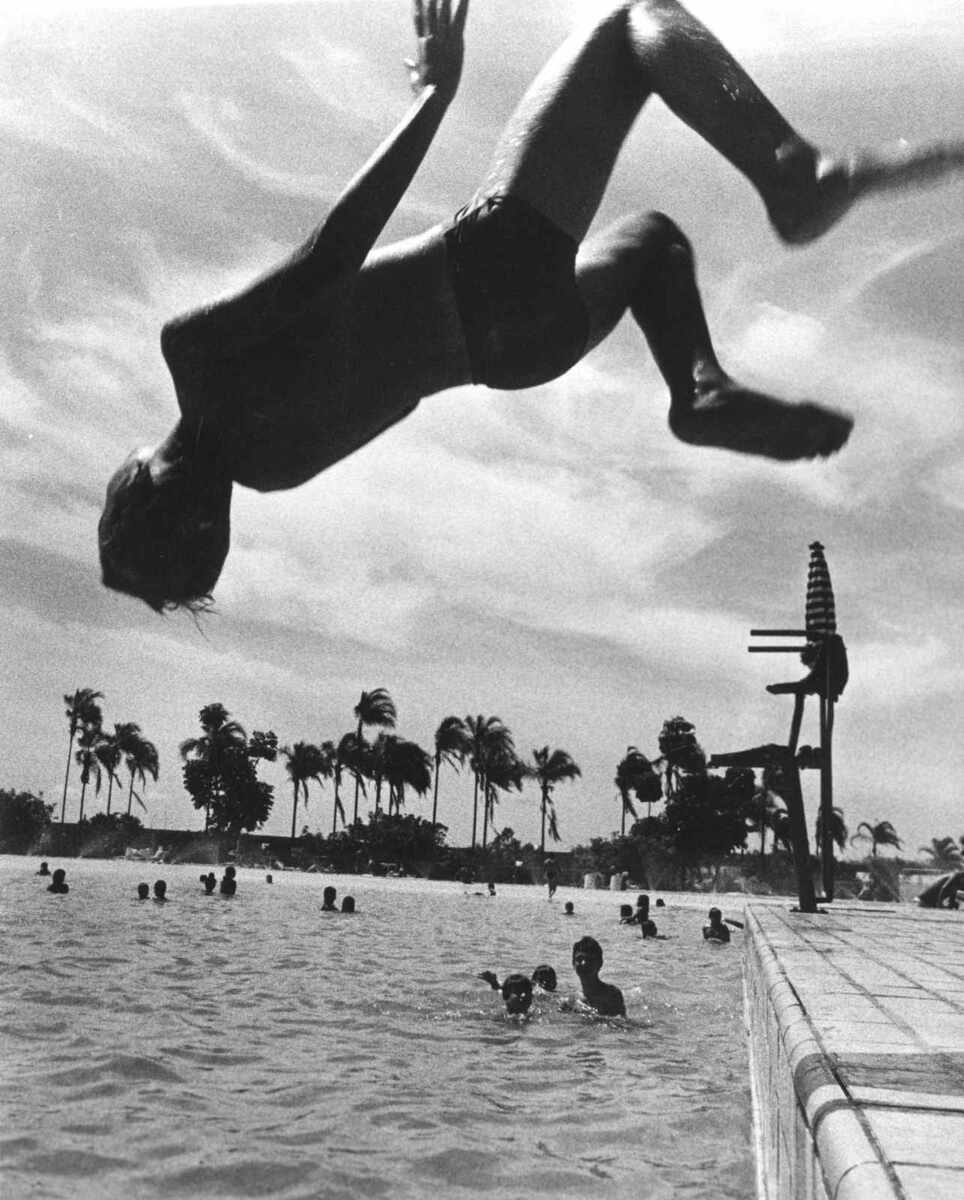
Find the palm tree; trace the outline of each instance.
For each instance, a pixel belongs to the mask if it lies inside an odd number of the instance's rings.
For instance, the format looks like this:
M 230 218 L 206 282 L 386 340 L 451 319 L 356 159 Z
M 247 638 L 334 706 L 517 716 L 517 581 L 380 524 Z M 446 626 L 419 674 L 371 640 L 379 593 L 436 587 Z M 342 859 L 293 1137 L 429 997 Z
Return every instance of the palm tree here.
M 679 788 L 682 776 L 689 774 L 698 774 L 706 771 L 706 755 L 695 737 L 695 727 L 683 717 L 677 716 L 665 721 L 658 738 L 662 764 L 665 769 L 667 795 L 673 796 Z
M 483 825 L 482 834 L 482 850 L 486 849 L 488 828 L 490 824 L 494 827 L 494 809 L 500 791 L 507 791 L 511 788 L 520 791 L 526 774 L 526 766 L 516 756 L 514 751 L 496 745 L 488 758 L 483 781 L 484 791 Z
M 431 786 L 432 776 L 432 757 L 415 742 L 387 735 L 383 765 L 384 776 L 389 785 L 389 796 L 388 809 L 391 814 L 393 806 L 397 816 L 405 800 L 405 788 L 410 787 L 420 796 L 424 796 Z
M 308 781 L 313 779 L 321 783 L 324 777 L 331 774 L 328 761 L 321 748 L 311 743 L 300 741 L 291 747 L 285 746 L 279 751 L 285 759 L 286 769 L 293 786 L 293 806 L 291 840 L 296 838 L 297 813 L 299 798 L 303 795 L 306 807 L 308 800 Z
M 332 756 L 332 775 L 334 782 L 334 792 L 332 834 L 336 833 L 337 819 L 340 814 L 343 828 L 347 822 L 343 806 L 340 799 L 340 788 L 342 780 L 342 767 L 352 763 L 356 741 L 356 734 L 352 732 L 342 736 L 336 748 L 331 742 L 325 742 L 322 748 L 329 748 Z
M 81 733 L 78 739 L 78 746 L 75 757 L 81 768 L 81 791 L 78 823 L 83 821 L 84 806 L 87 787 L 92 777 L 95 779 L 95 794 L 99 794 L 102 778 L 101 764 L 97 754 L 97 748 L 102 737 L 101 731 L 98 727 L 88 726 Z
M 463 721 L 455 716 L 448 716 L 442 720 L 435 733 L 434 783 L 432 817 L 432 824 L 436 825 L 437 817 L 438 783 L 441 764 L 445 762 L 457 771 L 464 762 L 467 755 L 470 751 L 471 739 Z
M 961 869 L 962 855 L 953 837 L 948 836 L 940 838 L 932 838 L 930 846 L 920 846 L 918 850 L 931 856 L 931 866 L 945 871 Z
M 851 844 L 858 840 L 869 839 L 872 843 L 871 856 L 876 857 L 878 845 L 893 845 L 898 849 L 902 848 L 902 844 L 892 824 L 888 821 L 881 821 L 873 824 L 863 821 L 857 827 L 857 831 L 850 840 Z
M 124 757 L 124 763 L 130 775 L 127 809 L 127 815 L 131 814 L 132 800 L 136 798 L 142 810 L 147 810 L 141 798 L 134 790 L 135 780 L 139 779 L 143 787 L 148 773 L 156 782 L 159 772 L 159 761 L 156 746 L 144 737 L 138 724 L 131 722 L 115 724 L 115 737 Z
M 550 835 L 556 843 L 560 840 L 552 794 L 555 785 L 560 782 L 574 779 L 581 776 L 580 768 L 568 753 L 559 749 L 550 751 L 548 745 L 533 751 L 533 765 L 528 768 L 528 774 L 539 783 L 541 799 L 541 819 L 540 852 L 544 856 L 547 820 L 548 813 Z
M 64 824 L 70 766 L 73 756 L 74 739 L 79 731 L 88 726 L 100 727 L 102 723 L 102 712 L 96 701 L 103 698 L 103 694 L 90 688 L 80 688 L 72 695 L 63 695 L 69 727 L 69 741 L 63 793 L 61 816 L 60 823 Z
M 397 714 L 394 702 L 385 688 L 377 688 L 370 692 L 362 691 L 360 698 L 353 711 L 357 720 L 354 806 L 353 821 L 358 822 L 358 801 L 361 784 L 361 750 L 364 742 L 363 729 L 367 726 L 376 726 L 390 729 L 394 728 Z
M 849 831 L 845 822 L 842 809 L 838 806 L 833 806 L 829 823 L 829 830 L 831 839 L 841 852 L 845 849 L 848 841 Z M 818 811 L 815 827 L 815 836 L 816 852 L 819 856 L 821 851 L 823 831 L 822 812 Z
M 637 813 L 629 794 L 634 792 L 637 802 L 646 803 L 648 807 L 647 815 L 651 815 L 652 804 L 658 802 L 662 795 L 660 778 L 650 761 L 634 746 L 629 746 L 625 756 L 618 764 L 614 781 L 621 800 L 621 835 L 625 835 L 627 813 L 636 821 Z
M 102 732 L 101 739 L 95 747 L 95 753 L 100 764 L 107 773 L 108 781 L 108 789 L 106 805 L 106 813 L 109 817 L 111 812 L 112 792 L 113 786 L 117 778 L 117 771 L 123 755 L 118 738 L 118 731 L 122 728 L 115 723 L 115 730 L 113 734 Z
M 247 737 L 244 729 L 239 723 L 230 719 L 230 714 L 221 703 L 213 703 L 202 708 L 199 714 L 202 736 L 184 740 L 179 747 L 182 759 L 203 761 L 214 778 L 220 776 L 222 763 L 226 753 L 247 747 Z M 210 804 L 205 807 L 205 830 L 207 830 L 210 817 Z
M 480 791 L 485 798 L 485 782 L 488 765 L 500 755 L 515 756 L 514 741 L 509 730 L 498 717 L 485 717 L 480 714 L 476 717 L 466 716 L 464 724 L 469 739 L 468 752 L 469 763 L 474 775 L 472 835 L 471 848 L 475 848 L 476 843 L 478 802 Z

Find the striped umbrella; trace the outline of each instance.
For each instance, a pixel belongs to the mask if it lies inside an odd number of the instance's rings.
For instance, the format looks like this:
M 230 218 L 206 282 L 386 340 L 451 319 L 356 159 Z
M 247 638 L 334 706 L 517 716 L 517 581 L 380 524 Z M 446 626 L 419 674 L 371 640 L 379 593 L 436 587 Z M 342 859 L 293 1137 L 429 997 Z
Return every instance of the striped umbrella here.
M 805 616 L 805 627 L 808 641 L 820 641 L 836 633 L 835 604 L 829 572 L 821 543 L 816 541 L 810 544 L 810 557 L 806 595 Z

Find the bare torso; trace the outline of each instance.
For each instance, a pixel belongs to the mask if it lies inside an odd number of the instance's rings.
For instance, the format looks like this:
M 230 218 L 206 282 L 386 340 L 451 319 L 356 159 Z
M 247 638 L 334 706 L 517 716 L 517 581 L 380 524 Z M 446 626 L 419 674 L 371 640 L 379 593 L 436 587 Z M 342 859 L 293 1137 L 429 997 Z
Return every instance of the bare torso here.
M 422 397 L 469 381 L 469 365 L 447 270 L 441 228 L 372 252 L 355 275 L 338 276 L 315 286 L 291 316 L 266 315 L 249 337 L 232 329 L 230 300 L 179 319 L 166 328 L 162 343 L 184 423 L 216 430 L 233 481 L 264 492 L 298 486 L 354 451 L 411 411 Z

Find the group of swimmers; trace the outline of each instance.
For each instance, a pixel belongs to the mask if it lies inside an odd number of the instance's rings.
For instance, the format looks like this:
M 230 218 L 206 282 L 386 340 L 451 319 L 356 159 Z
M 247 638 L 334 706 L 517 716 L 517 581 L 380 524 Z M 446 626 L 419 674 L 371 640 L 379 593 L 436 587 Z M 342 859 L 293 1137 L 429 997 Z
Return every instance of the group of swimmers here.
M 572 964 L 580 984 L 580 993 L 561 1002 L 562 1010 L 588 1010 L 604 1016 L 625 1016 L 625 1004 L 621 989 L 600 979 L 603 957 L 602 947 L 596 939 L 585 935 L 573 944 Z M 539 964 L 529 977 L 521 973 L 511 973 L 500 982 L 495 973 L 488 970 L 479 973 L 478 977 L 500 992 L 508 1015 L 520 1016 L 529 1012 L 536 994 L 555 994 L 558 980 L 555 970 L 549 964 Z M 635 912 L 630 905 L 621 905 L 620 924 L 639 924 L 644 939 L 659 937 L 656 926 L 649 915 L 650 899 L 643 893 L 637 899 Z M 702 927 L 703 939 L 714 942 L 729 943 L 731 937 L 728 925 L 742 930 L 743 922 L 723 917 L 720 908 L 712 907 L 708 914 L 708 923 Z M 567 902 L 565 915 L 575 916 L 573 902 Z M 657 900 L 657 907 L 664 907 L 663 901 Z
M 199 879 L 206 895 L 213 895 L 217 889 L 220 895 L 227 897 L 235 897 L 237 890 L 236 868 L 232 865 L 227 865 L 219 883 L 214 872 L 202 873 Z M 337 896 L 336 889 L 331 885 L 324 887 L 322 911 L 355 914 L 355 899 L 349 895 L 343 897 L 340 910 L 336 904 Z M 58 868 L 51 874 L 48 862 L 42 861 L 36 875 L 52 878 L 47 890 L 54 894 L 67 894 L 69 890 L 64 869 Z M 166 880 L 160 879 L 153 884 L 153 900 L 159 903 L 168 902 Z M 140 882 L 137 886 L 137 900 L 142 901 L 150 899 L 152 890 L 148 883 Z M 274 878 L 269 873 L 266 877 L 266 883 L 271 884 Z
M 625 1016 L 625 1001 L 619 988 L 600 979 L 599 975 L 603 962 L 602 948 L 594 938 L 586 936 L 574 943 L 572 951 L 572 963 L 580 984 L 580 995 L 563 1000 L 560 1005 L 563 1010 L 584 1009 L 606 1016 Z M 492 971 L 482 971 L 478 977 L 486 981 L 495 990 L 500 990 L 507 1015 L 522 1016 L 530 1010 L 535 993 L 554 994 L 557 987 L 556 971 L 547 964 L 540 964 L 529 977 L 521 973 L 511 973 L 501 983 Z

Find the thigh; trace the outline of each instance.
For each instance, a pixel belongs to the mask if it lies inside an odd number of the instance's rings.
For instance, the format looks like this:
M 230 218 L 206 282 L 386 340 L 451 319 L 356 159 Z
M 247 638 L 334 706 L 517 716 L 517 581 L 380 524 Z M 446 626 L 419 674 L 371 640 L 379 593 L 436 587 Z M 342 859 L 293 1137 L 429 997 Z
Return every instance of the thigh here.
M 588 349 L 595 347 L 613 330 L 625 313 L 649 266 L 671 242 L 682 236 L 676 226 L 661 214 L 650 212 L 627 217 L 583 242 L 579 250 L 576 265 L 576 283 L 588 318 L 589 328 Z
M 507 125 L 495 151 L 493 161 L 478 196 L 515 193 L 577 241 L 581 241 L 593 220 L 621 147 L 649 92 L 643 75 L 633 59 L 628 39 L 626 6 L 619 3 L 604 18 L 568 39 L 540 72 Z

